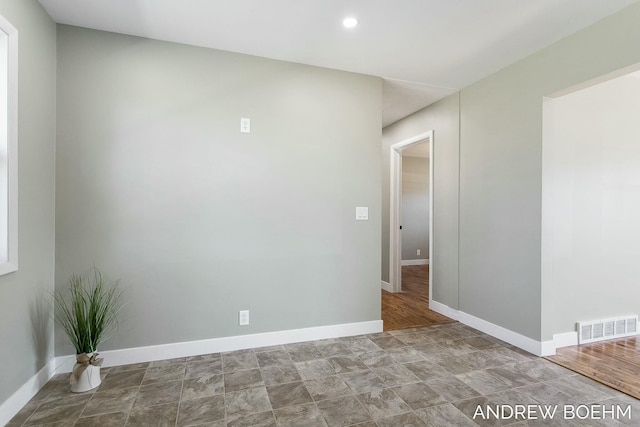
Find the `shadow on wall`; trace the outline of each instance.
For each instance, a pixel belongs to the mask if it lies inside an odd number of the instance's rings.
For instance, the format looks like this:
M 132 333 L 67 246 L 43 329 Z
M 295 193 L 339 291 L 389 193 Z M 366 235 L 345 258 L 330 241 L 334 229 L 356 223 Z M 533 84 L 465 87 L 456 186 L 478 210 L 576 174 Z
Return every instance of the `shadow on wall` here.
M 48 350 L 51 346 L 52 330 L 52 303 L 44 296 L 40 295 L 35 297 L 30 307 L 30 316 L 32 327 L 32 335 L 36 357 L 36 371 L 42 368 L 48 361 Z

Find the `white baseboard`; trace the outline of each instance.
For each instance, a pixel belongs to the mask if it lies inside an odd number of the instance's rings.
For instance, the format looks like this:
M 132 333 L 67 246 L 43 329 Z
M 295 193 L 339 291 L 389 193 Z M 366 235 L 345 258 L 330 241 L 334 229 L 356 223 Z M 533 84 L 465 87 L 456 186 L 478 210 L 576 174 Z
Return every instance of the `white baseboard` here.
M 459 320 L 459 310 L 453 309 L 448 306 L 438 302 L 434 300 L 430 300 L 429 307 L 431 310 L 450 318 L 454 320 Z
M 157 345 L 100 352 L 105 367 L 147 362 L 159 360 L 246 349 L 324 339 L 383 332 L 383 320 L 363 322 L 323 326 L 238 336 L 218 338 L 188 342 Z M 0 426 L 9 422 L 19 411 L 55 374 L 71 372 L 75 361 L 75 355 L 53 357 L 43 369 L 31 378 L 25 384 L 0 406 Z
M 458 321 L 492 336 L 522 349 L 538 356 L 543 356 L 543 343 L 513 331 L 461 311 L 453 309 L 436 301 L 431 301 L 430 309 Z
M 574 346 L 578 345 L 578 335 L 576 331 L 561 333 L 553 335 L 553 339 L 542 343 L 542 356 L 547 356 L 556 355 L 556 349 L 570 346 Z
M 389 292 L 393 292 L 393 289 L 389 282 L 381 281 L 381 288 L 386 291 Z
M 553 341 L 556 347 L 559 348 L 578 345 L 578 335 L 577 331 L 570 331 L 572 332 L 561 333 L 553 335 Z
M 55 360 L 53 357 L 44 367 L 24 384 L 11 396 L 0 405 L 0 425 L 4 425 L 8 423 L 35 395 L 53 376 L 55 372 Z
M 182 357 L 195 356 L 205 354 L 231 351 L 316 340 L 382 332 L 383 328 L 382 320 L 364 322 L 324 326 L 237 336 L 178 343 L 157 345 L 100 352 L 105 367 L 116 366 Z M 74 355 L 56 357 L 57 373 L 71 371 L 76 359 Z
M 402 260 L 401 262 L 401 266 L 421 265 L 429 265 L 429 259 L 415 259 L 413 260 Z

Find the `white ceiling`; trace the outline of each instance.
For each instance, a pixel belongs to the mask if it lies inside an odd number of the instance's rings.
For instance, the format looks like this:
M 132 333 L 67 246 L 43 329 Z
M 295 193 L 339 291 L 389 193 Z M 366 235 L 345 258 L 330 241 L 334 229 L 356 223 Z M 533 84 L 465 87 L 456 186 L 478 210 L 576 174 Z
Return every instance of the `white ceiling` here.
M 383 77 L 383 125 L 389 124 L 631 4 L 639 0 L 310 0 L 39 0 L 56 22 L 114 32 L 224 50 Z M 355 29 L 343 29 L 342 21 L 347 15 L 356 17 L 360 23 Z

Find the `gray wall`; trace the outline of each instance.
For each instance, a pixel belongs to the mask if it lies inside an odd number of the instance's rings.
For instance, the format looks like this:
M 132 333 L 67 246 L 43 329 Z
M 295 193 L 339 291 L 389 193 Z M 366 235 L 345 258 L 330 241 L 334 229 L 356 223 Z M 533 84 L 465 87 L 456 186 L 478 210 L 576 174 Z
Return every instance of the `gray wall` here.
M 636 4 L 581 31 L 461 91 L 460 194 L 460 310 L 537 340 L 541 339 L 541 317 L 548 315 L 541 306 L 541 203 L 542 101 L 544 96 L 640 61 L 640 45 L 636 42 L 640 37 L 640 4 Z
M 542 101 L 545 96 L 619 69 L 640 62 L 640 25 L 640 4 L 635 4 L 462 90 L 459 95 L 459 106 L 450 97 L 384 129 L 383 134 L 383 231 L 382 278 L 388 280 L 388 242 L 389 146 L 425 130 L 435 129 L 434 232 L 434 252 L 432 258 L 434 300 L 536 340 L 542 339 L 541 325 L 548 312 L 549 297 L 541 293 Z M 459 147 L 459 177 L 457 158 Z
M 434 204 L 433 209 L 434 219 L 433 242 L 434 254 L 429 254 L 433 279 L 433 299 L 453 308 L 458 308 L 458 187 L 459 165 L 459 95 L 454 94 L 410 116 L 383 129 L 382 146 L 382 259 L 382 281 L 389 281 L 389 234 L 390 146 L 429 130 L 434 130 L 434 144 L 432 153 L 434 165 Z
M 87 271 L 94 263 L 129 288 L 124 328 L 105 348 L 122 348 L 380 319 L 380 194 L 381 82 L 379 78 L 66 26 L 58 26 L 58 112 L 56 232 L 56 286 L 63 290 L 70 273 Z M 251 310 L 251 326 L 236 326 L 239 309 Z M 355 221 L 355 206 L 369 206 L 369 221 Z M 240 117 L 251 118 L 252 134 L 239 133 Z M 72 349 L 57 335 L 56 354 L 67 354 Z
M 429 158 L 406 156 L 402 155 L 402 260 L 429 259 Z M 422 254 L 417 255 L 418 248 Z
M 0 277 L 0 403 L 7 399 L 53 357 L 53 330 L 50 323 L 50 315 L 41 302 L 53 288 L 54 274 L 54 182 L 55 118 L 56 34 L 55 25 L 36 0 L 0 0 L 0 13 L 19 31 L 19 125 L 18 129 L 19 175 L 19 271 Z

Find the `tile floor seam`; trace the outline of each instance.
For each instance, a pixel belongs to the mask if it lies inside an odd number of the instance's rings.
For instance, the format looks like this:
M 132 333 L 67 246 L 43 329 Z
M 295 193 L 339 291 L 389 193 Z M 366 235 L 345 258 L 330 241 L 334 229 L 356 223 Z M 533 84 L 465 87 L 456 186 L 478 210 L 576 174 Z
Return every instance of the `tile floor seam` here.
M 224 379 L 224 366 L 222 369 L 222 385 L 223 391 L 222 396 L 223 400 L 224 414 L 225 425 L 227 424 L 226 420 L 228 419 L 227 406 L 227 392 Z M 222 359 L 222 354 L 221 356 L 221 361 Z
M 179 423 L 180 416 L 180 412 L 182 404 L 183 398 L 182 400 L 182 395 L 184 391 L 184 377 L 186 374 L 186 361 L 185 363 L 185 373 L 183 376 L 182 384 L 181 385 L 180 398 L 178 402 L 178 408 L 176 414 L 176 418 L 175 422 L 174 427 L 177 427 Z
M 133 402 L 131 407 L 128 412 L 127 415 L 125 422 L 125 426 L 128 424 L 131 413 L 133 411 L 137 397 L 144 381 L 144 374 L 139 385 L 138 386 L 138 390 L 136 394 L 136 398 Z M 146 374 L 147 370 L 151 364 L 149 364 L 145 369 L 145 376 Z

